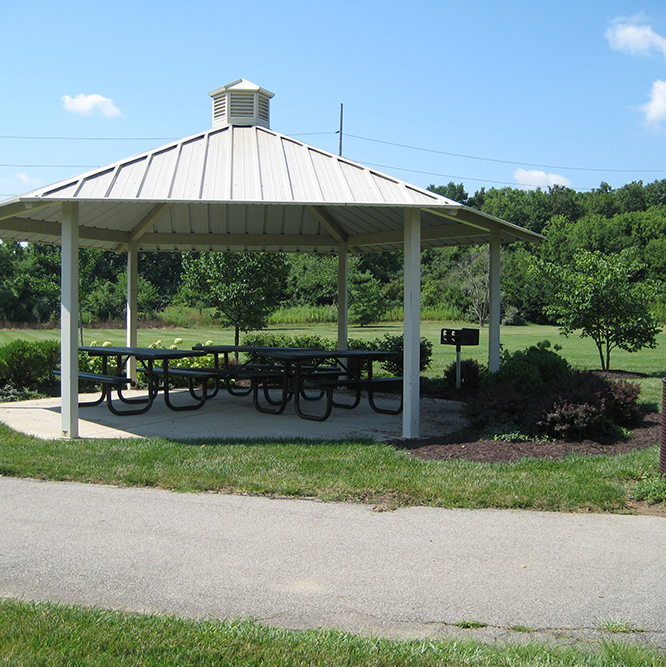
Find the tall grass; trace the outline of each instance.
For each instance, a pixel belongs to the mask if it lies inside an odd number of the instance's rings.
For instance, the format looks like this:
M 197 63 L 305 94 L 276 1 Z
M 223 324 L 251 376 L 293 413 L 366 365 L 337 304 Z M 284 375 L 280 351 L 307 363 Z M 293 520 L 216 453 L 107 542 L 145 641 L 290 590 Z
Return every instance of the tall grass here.
M 337 306 L 333 305 L 323 305 L 317 306 L 302 305 L 298 306 L 282 306 L 269 317 L 269 325 L 292 324 L 309 324 L 332 323 L 337 322 L 338 316 Z
M 171 305 L 161 312 L 157 314 L 156 319 L 165 326 L 170 327 L 186 328 L 219 326 L 219 318 L 215 318 L 215 310 L 211 308 L 205 309 L 192 308 L 187 306 Z
M 333 324 L 338 321 L 338 311 L 336 305 L 299 305 L 293 306 L 283 305 L 271 315 L 268 321 L 270 326 L 290 325 Z M 211 327 L 219 324 L 219 319 L 215 317 L 215 308 L 200 309 L 183 306 L 177 306 L 171 305 L 157 315 L 155 319 L 165 327 L 191 328 L 196 327 Z M 462 314 L 454 307 L 437 306 L 435 307 L 421 307 L 421 321 L 426 322 L 462 321 Z M 404 318 L 404 309 L 401 305 L 388 309 L 378 324 L 402 322 Z M 463 326 L 474 326 L 468 323 Z

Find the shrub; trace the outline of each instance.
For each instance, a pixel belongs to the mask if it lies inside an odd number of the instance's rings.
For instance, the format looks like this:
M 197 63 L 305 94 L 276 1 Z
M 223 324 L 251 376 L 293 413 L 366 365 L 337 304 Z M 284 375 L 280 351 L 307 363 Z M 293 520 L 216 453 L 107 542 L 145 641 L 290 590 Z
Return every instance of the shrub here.
M 532 391 L 539 388 L 571 375 L 572 370 L 568 362 L 556 352 L 549 350 L 550 344 L 547 340 L 525 350 L 512 352 L 502 351 L 500 371 L 489 376 L 490 383 L 513 383 L 519 390 Z
M 637 401 L 640 393 L 640 385 L 624 381 L 618 382 L 606 379 L 590 371 L 576 371 L 569 377 L 553 384 L 535 400 L 533 412 L 539 414 L 536 421 L 545 420 L 545 424 L 557 423 L 560 431 L 564 434 L 564 423 L 571 422 L 572 433 L 581 430 L 585 414 L 588 423 L 587 435 L 602 434 L 611 431 L 613 426 L 630 427 L 637 425 L 642 417 Z M 589 410 L 584 410 L 574 414 L 571 405 L 589 406 Z
M 245 346 L 285 347 L 296 347 L 317 348 L 327 350 L 334 350 L 337 346 L 337 342 L 331 339 L 314 334 L 303 334 L 292 336 L 265 331 L 250 333 L 244 337 L 242 343 Z M 402 335 L 385 334 L 382 338 L 368 340 L 348 339 L 348 350 L 368 350 L 397 352 L 397 357 L 379 363 L 383 370 L 394 376 L 403 376 L 403 366 L 404 340 Z M 427 369 L 431 363 L 432 351 L 432 343 L 423 336 L 420 341 L 420 371 Z M 249 355 L 252 363 L 261 363 L 259 355 Z
M 502 314 L 502 319 L 501 324 L 504 326 L 523 326 L 527 323 L 524 318 L 518 309 L 514 306 L 510 305 L 505 308 Z
M 608 402 L 609 417 L 617 424 L 626 427 L 633 427 L 639 424 L 641 420 L 641 413 L 638 403 L 641 388 L 640 384 L 621 380 L 607 382 L 607 390 L 610 395 Z
M 17 402 L 27 400 L 33 400 L 41 397 L 40 392 L 23 388 L 17 388 L 9 384 L 0 387 L 0 403 Z
M 548 350 L 548 342 L 544 342 L 523 351 L 504 355 L 502 370 L 489 379 L 487 387 L 468 403 L 467 416 L 472 426 L 481 429 L 515 426 L 518 431 L 535 436 L 574 439 L 591 438 L 617 433 L 621 427 L 631 427 L 640 423 L 641 413 L 637 402 L 640 391 L 640 385 L 623 381 L 617 382 L 606 379 L 590 371 L 572 371 L 567 362 L 558 355 Z
M 611 433 L 614 429 L 614 425 L 603 412 L 603 407 L 587 403 L 581 403 L 564 400 L 554 402 L 551 410 L 544 415 L 536 424 L 540 431 L 551 437 L 576 440 Z
M 480 388 L 484 371 L 476 359 L 463 359 L 461 362 L 461 390 L 474 391 Z M 444 379 L 447 387 L 454 388 L 457 382 L 457 363 L 453 362 L 444 370 Z
M 381 362 L 381 367 L 388 373 L 393 376 L 402 376 L 404 371 L 404 335 L 397 335 L 385 334 L 382 338 L 374 339 L 375 350 L 396 352 L 398 356 Z M 421 373 L 430 366 L 432 354 L 432 342 L 421 336 L 420 343 L 420 360 L 419 369 Z
M 52 394 L 57 384 L 57 380 L 53 373 L 58 367 L 60 359 L 60 346 L 58 342 L 53 340 L 30 342 L 22 340 L 16 340 L 0 348 L 0 385 L 7 384 L 17 389 L 24 389 Z
M 520 429 L 525 419 L 525 396 L 511 383 L 494 384 L 472 398 L 465 407 L 465 414 L 472 428 L 481 429 L 511 425 L 513 427 Z

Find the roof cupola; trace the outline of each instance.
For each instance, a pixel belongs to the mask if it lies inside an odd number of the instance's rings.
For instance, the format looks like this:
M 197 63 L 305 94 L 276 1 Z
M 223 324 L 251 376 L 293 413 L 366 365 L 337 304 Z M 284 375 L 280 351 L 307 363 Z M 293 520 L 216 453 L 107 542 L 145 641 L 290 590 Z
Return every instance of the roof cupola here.
M 269 127 L 269 102 L 274 94 L 244 79 L 239 79 L 209 93 L 213 100 L 213 129 L 232 125 Z

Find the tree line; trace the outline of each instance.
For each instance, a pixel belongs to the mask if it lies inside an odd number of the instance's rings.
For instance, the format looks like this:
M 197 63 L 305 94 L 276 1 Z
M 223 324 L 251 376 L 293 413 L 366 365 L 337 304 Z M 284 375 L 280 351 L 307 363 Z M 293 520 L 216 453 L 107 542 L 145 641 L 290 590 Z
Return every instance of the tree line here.
M 558 323 L 553 284 L 547 272 L 534 270 L 535 264 L 574 267 L 577 253 L 584 251 L 611 256 L 631 254 L 631 281 L 639 284 L 649 280 L 650 312 L 660 323 L 666 321 L 666 301 L 663 287 L 666 280 L 666 179 L 647 184 L 637 181 L 613 190 L 606 182 L 590 192 L 579 192 L 563 186 L 532 190 L 507 187 L 480 190 L 470 197 L 462 184 L 432 185 L 428 189 L 546 236 L 542 244 L 514 243 L 502 248 L 502 316 L 504 324 Z M 59 318 L 60 248 L 54 246 L 3 241 L 0 245 L 0 320 L 12 323 L 49 323 Z M 467 246 L 423 250 L 422 257 L 422 307 L 437 309 L 447 318 L 474 321 L 483 325 L 487 317 L 487 247 Z M 139 255 L 139 312 L 149 318 L 173 305 L 210 306 L 216 274 L 228 269 L 197 253 L 147 253 Z M 360 324 L 381 320 L 387 310 L 402 305 L 402 252 L 389 252 L 350 258 L 350 321 Z M 337 303 L 337 259 L 335 255 L 296 254 L 278 256 L 280 261 L 271 263 L 275 276 L 271 298 L 272 307 L 282 305 L 333 306 Z M 83 247 L 79 252 L 80 272 L 80 308 L 84 322 L 116 320 L 124 318 L 126 285 L 126 256 Z M 195 279 L 195 267 L 208 263 L 213 280 L 205 285 Z M 221 313 L 222 320 L 229 324 L 230 317 Z

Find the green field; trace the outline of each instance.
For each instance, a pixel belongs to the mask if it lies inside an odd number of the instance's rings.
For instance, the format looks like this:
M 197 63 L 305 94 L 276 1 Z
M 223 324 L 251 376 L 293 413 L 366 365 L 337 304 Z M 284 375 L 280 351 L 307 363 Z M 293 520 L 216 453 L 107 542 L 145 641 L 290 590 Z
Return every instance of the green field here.
M 566 337 L 560 335 L 557 326 L 528 325 L 517 327 L 504 326 L 501 330 L 501 345 L 509 351 L 523 349 L 544 340 L 562 346 L 561 354 L 575 367 L 581 369 L 600 369 L 598 353 L 595 344 L 588 338 L 583 340 L 577 335 Z M 618 349 L 613 352 L 611 358 L 611 369 L 643 373 L 651 377 L 641 380 L 643 402 L 661 405 L 662 385 L 661 377 L 666 377 L 666 331 L 657 335 L 658 346 L 654 349 L 647 349 L 631 354 Z M 233 344 L 233 330 L 228 328 L 209 327 L 196 328 L 140 329 L 138 333 L 139 346 L 147 346 L 160 340 L 166 348 L 177 338 L 182 339 L 181 349 L 211 340 L 216 344 Z M 440 329 L 445 328 L 458 328 L 471 325 L 458 322 L 423 322 L 420 333 L 433 343 L 433 357 L 431 366 L 424 374 L 430 377 L 440 377 L 446 367 L 456 360 L 456 348 L 440 345 Z M 30 329 L 26 330 L 0 330 L 0 346 L 18 338 L 29 340 L 59 339 L 59 329 Z M 333 324 L 310 324 L 298 326 L 270 326 L 267 331 L 290 334 L 313 333 L 333 339 L 337 339 L 337 327 Z M 356 339 L 374 339 L 388 333 L 395 335 L 402 333 L 402 323 L 389 323 L 363 327 L 349 327 L 349 337 Z M 106 341 L 116 345 L 125 345 L 126 335 L 124 329 L 85 329 L 83 333 L 84 344 L 89 345 L 95 340 L 99 345 Z M 481 363 L 487 363 L 488 347 L 488 330 L 481 329 L 479 346 L 462 348 L 462 358 L 475 358 Z

